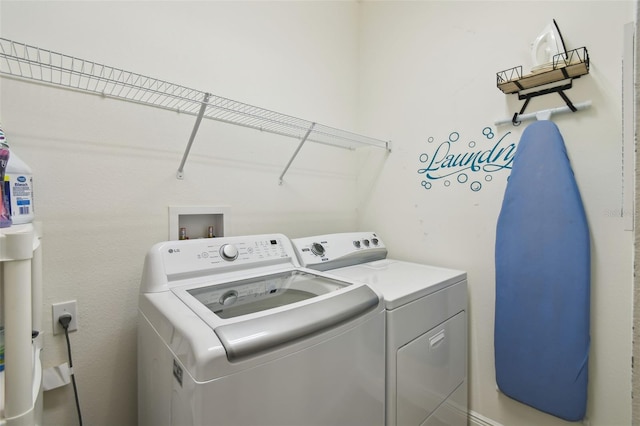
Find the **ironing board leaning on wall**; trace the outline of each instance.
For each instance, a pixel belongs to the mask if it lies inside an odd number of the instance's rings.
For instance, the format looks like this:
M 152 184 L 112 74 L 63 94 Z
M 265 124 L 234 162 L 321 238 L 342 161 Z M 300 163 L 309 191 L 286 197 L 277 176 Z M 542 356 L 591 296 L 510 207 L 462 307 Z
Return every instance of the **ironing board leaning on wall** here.
M 545 412 L 570 421 L 582 420 L 586 412 L 589 346 L 590 290 L 590 242 L 587 222 L 579 191 L 569 161 L 563 139 L 556 125 L 548 119 L 532 123 L 524 130 L 516 152 L 497 224 L 495 255 L 496 279 L 495 336 L 495 356 L 496 378 L 499 389 L 507 396 Z

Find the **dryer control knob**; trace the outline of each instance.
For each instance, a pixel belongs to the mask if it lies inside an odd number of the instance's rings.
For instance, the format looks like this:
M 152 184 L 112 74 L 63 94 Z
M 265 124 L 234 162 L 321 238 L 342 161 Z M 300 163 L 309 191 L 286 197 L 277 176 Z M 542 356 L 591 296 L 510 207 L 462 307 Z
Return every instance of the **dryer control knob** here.
M 232 261 L 236 259 L 238 256 L 238 251 L 236 247 L 234 245 L 230 244 L 224 244 L 220 249 L 220 254 L 223 259 L 228 261 Z
M 318 256 L 320 256 L 324 255 L 325 251 L 324 247 L 319 243 L 313 243 L 311 247 L 311 249 L 312 253 Z

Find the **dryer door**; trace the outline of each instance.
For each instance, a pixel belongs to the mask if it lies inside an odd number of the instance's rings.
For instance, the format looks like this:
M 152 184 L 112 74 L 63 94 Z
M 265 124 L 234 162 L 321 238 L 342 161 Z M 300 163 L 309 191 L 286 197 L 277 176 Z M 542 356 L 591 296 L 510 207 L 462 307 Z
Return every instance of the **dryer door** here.
M 465 331 L 466 321 L 465 312 L 461 312 L 399 349 L 397 353 L 397 425 L 420 425 L 464 380 L 466 376 L 466 342 Z

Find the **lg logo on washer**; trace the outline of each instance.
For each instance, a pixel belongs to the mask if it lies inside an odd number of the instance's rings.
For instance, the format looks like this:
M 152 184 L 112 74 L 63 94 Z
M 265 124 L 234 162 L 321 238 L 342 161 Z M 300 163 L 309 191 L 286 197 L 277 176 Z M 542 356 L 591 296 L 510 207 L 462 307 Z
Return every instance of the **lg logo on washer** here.
M 435 137 L 429 137 L 427 141 L 429 151 L 419 154 L 419 161 L 424 166 L 417 171 L 422 175 L 421 186 L 427 190 L 432 189 L 437 182 L 447 188 L 457 185 L 467 186 L 472 191 L 476 192 L 481 190 L 484 184 L 492 181 L 494 173 L 503 171 L 510 172 L 512 163 L 516 148 L 516 144 L 510 141 L 512 132 L 508 132 L 498 139 L 491 127 L 484 127 L 478 142 L 470 138 L 468 142 L 458 132 L 454 131 L 449 134 L 447 139 L 439 143 L 435 141 Z

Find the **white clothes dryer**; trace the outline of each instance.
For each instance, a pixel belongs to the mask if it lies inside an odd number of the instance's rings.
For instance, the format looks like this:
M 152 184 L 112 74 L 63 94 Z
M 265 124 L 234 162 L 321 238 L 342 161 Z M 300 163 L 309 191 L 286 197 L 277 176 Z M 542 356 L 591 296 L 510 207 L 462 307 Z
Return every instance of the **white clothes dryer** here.
M 146 256 L 139 298 L 138 351 L 138 380 L 139 422 L 141 426 L 188 425 L 381 425 L 384 421 L 384 343 L 385 311 L 380 294 L 364 284 L 333 278 L 323 273 L 300 267 L 290 241 L 282 234 L 162 242 L 154 245 Z
M 302 266 L 327 272 L 336 278 L 365 283 L 383 294 L 386 308 L 386 424 L 390 426 L 434 426 L 438 425 L 467 426 L 467 277 L 465 272 L 386 258 L 387 250 L 381 239 L 373 232 L 355 232 L 292 239 Z

